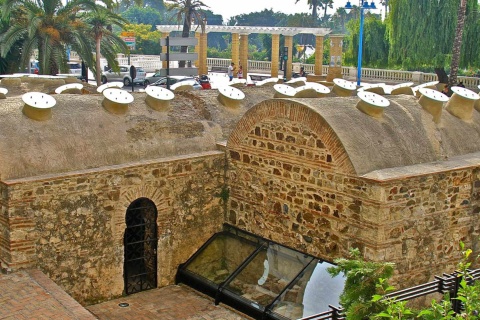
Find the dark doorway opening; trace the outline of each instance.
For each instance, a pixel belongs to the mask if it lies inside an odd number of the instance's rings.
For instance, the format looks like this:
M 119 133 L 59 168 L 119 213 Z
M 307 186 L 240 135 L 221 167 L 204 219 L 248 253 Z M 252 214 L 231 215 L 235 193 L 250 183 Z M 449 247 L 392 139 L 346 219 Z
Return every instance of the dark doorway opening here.
M 126 212 L 126 227 L 124 237 L 124 288 L 127 295 L 150 289 L 157 288 L 157 226 L 156 222 L 157 218 L 157 210 L 155 204 L 150 200 L 146 198 L 139 198 L 131 203 Z

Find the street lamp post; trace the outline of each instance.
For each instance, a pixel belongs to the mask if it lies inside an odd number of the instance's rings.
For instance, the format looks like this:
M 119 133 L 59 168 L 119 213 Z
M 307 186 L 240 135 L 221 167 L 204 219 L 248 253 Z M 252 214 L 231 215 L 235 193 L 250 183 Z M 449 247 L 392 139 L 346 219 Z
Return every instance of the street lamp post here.
M 358 54 L 357 69 L 357 85 L 360 86 L 361 80 L 362 55 L 363 51 L 363 40 L 364 18 L 364 10 L 369 9 L 376 9 L 375 3 L 373 1 L 369 4 L 367 1 L 361 0 L 360 4 L 360 17 L 359 40 Z M 348 14 L 353 7 L 350 1 L 347 1 L 345 8 Z

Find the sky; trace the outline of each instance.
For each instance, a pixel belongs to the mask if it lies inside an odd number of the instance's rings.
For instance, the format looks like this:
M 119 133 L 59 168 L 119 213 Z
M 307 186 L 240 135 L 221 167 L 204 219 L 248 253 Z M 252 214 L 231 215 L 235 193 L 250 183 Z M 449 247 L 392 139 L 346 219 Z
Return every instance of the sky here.
M 265 9 L 271 9 L 275 12 L 281 12 L 286 14 L 305 13 L 311 13 L 306 0 L 300 0 L 296 5 L 294 0 L 201 0 L 204 4 L 210 7 L 209 10 L 213 11 L 213 13 L 222 15 L 225 23 L 231 17 L 237 15 L 254 12 L 262 11 Z M 338 2 L 337 6 L 341 5 L 342 0 L 334 2 Z M 333 9 L 329 9 L 329 13 L 334 12 Z M 348 0 L 344 0 L 345 4 Z

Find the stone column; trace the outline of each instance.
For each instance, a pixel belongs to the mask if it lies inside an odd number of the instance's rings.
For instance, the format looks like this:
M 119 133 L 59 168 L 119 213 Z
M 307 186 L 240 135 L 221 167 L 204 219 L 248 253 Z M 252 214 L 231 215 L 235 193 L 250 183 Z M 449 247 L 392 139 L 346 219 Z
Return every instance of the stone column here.
M 292 75 L 292 69 L 293 49 L 293 35 L 285 35 L 285 46 L 288 47 L 288 58 L 286 66 L 286 77 L 287 81 L 291 79 Z
M 167 67 L 167 62 L 168 61 L 164 60 L 162 62 L 162 69 L 166 69 Z M 167 52 L 167 48 L 166 46 L 162 46 L 162 50 L 161 52 L 166 54 Z M 163 38 L 165 38 L 170 35 L 169 34 L 168 32 L 164 32 L 166 33 L 162 33 L 161 36 Z
M 239 62 L 239 34 L 237 33 L 232 33 L 232 43 L 231 41 L 232 47 L 232 58 L 231 56 L 232 62 L 233 62 L 237 65 Z
M 239 65 L 242 65 L 243 69 L 243 76 L 246 80 L 247 79 L 248 73 L 248 34 L 241 34 L 240 43 L 240 61 L 238 66 L 237 64 L 237 71 L 239 67 Z
M 324 51 L 323 44 L 324 37 L 316 34 L 315 58 L 315 62 L 314 71 L 315 75 L 322 75 L 323 73 L 322 69 L 323 63 L 323 55 Z
M 199 75 L 205 74 L 206 76 L 208 73 L 207 54 L 207 50 L 208 44 L 207 46 L 208 37 L 208 33 L 205 32 L 200 34 L 200 42 L 199 63 Z
M 194 66 L 198 68 L 199 68 L 199 61 L 201 61 L 201 39 L 200 37 L 201 33 L 199 32 L 195 32 L 195 37 L 197 40 L 198 41 L 197 44 L 194 49 L 194 52 L 198 54 L 198 59 L 193 62 Z
M 275 78 L 278 77 L 279 69 L 279 57 L 280 51 L 279 53 L 280 35 L 278 34 L 272 34 L 272 38 L 271 59 L 271 77 Z
M 343 39 L 344 35 L 330 35 L 330 57 L 329 68 L 326 80 L 330 82 L 335 78 L 342 78 L 342 67 L 341 63 L 342 55 Z

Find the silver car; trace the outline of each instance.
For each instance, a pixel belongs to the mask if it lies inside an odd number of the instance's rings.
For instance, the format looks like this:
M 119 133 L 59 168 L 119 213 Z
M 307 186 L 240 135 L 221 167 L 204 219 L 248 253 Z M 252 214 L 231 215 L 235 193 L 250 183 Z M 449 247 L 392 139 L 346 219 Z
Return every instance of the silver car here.
M 146 86 L 147 86 L 154 83 L 160 79 L 164 77 L 165 76 L 162 76 L 160 72 L 157 72 L 155 73 L 145 77 L 144 84 Z
M 176 83 L 186 81 L 193 81 L 195 82 L 193 86 L 194 90 L 201 90 L 202 88 L 201 84 L 199 83 L 197 79 L 193 77 L 183 76 L 169 76 L 168 79 L 168 83 L 170 86 Z M 167 86 L 167 77 L 164 77 L 151 84 L 153 86 L 158 86 L 166 88 Z
M 115 72 L 111 69 L 102 73 L 101 81 L 104 84 L 108 82 L 117 81 L 123 82 L 125 86 L 130 86 L 132 82 L 130 75 L 130 66 L 126 65 L 119 65 L 120 72 Z M 146 72 L 140 67 L 136 67 L 136 78 L 132 80 L 134 84 L 139 84 L 143 85 L 144 83 Z

